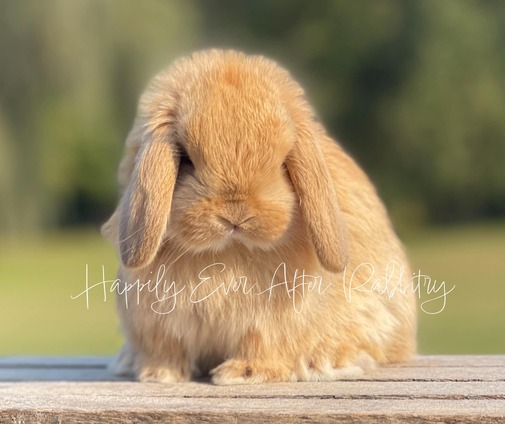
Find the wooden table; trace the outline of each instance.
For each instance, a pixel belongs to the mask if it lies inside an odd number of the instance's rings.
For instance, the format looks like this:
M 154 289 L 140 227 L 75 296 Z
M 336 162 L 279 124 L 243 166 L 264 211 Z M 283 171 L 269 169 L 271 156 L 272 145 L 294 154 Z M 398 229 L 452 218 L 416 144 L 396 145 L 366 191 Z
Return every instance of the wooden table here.
M 204 381 L 173 385 L 147 384 L 117 379 L 108 374 L 106 367 L 110 357 L 0 357 L 0 422 L 99 422 L 116 420 L 122 422 L 161 422 L 194 423 L 198 422 L 243 423 L 273 422 L 278 423 L 308 423 L 312 422 L 335 423 L 419 423 L 436 422 L 505 423 L 505 356 L 420 356 L 407 365 L 385 367 L 365 376 L 328 383 L 297 383 L 218 387 Z

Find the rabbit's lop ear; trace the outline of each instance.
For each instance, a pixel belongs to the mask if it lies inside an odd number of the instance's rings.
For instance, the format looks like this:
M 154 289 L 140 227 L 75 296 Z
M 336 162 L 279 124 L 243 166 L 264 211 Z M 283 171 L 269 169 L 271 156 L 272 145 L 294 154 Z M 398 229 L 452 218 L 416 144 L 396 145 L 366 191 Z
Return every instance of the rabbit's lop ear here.
M 177 176 L 178 166 L 178 160 L 171 143 L 167 128 L 156 128 L 150 135 L 147 141 L 139 151 L 130 181 L 122 199 L 119 229 L 119 247 L 121 259 L 125 266 L 131 268 L 139 268 L 148 265 L 154 258 L 162 241 L 166 228 L 170 212 L 173 192 Z
M 348 236 L 346 224 L 339 206 L 335 189 L 329 170 L 313 130 L 306 127 L 297 129 L 297 139 L 292 150 L 285 161 L 296 192 L 298 196 L 302 215 L 305 221 L 313 244 L 321 264 L 327 269 L 333 272 L 341 272 L 347 264 L 349 256 Z

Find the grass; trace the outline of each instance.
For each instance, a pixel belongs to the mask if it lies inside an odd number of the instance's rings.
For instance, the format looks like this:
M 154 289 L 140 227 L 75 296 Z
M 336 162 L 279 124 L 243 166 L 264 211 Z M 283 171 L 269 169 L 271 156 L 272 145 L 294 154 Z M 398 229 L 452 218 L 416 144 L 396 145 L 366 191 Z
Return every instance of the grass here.
M 114 297 L 110 296 L 105 303 L 97 291 L 90 294 L 88 310 L 83 296 L 72 301 L 71 297 L 83 291 L 85 287 L 85 268 L 88 263 L 90 283 L 101 281 L 101 268 L 104 264 L 106 278 L 114 278 L 118 266 L 113 247 L 101 238 L 97 232 L 81 231 L 53 235 L 29 242 L 0 246 L 0 354 L 111 354 L 120 347 L 121 337 L 115 311 Z
M 427 353 L 505 353 L 505 223 L 495 223 L 461 227 L 431 229 L 412 237 L 408 237 L 405 242 L 414 270 L 420 269 L 426 274 L 439 281 L 445 281 L 448 287 L 455 286 L 454 291 L 447 295 L 447 305 L 439 315 L 429 315 L 420 311 L 419 318 L 419 352 Z
M 85 289 L 85 268 L 88 263 L 90 283 L 101 281 L 103 264 L 106 280 L 115 278 L 117 263 L 113 247 L 101 238 L 97 232 L 88 230 L 51 235 L 27 242 L 0 242 L 0 355 L 53 354 L 112 354 L 120 347 L 121 339 L 113 295 L 103 302 L 103 292 L 95 291 L 90 294 L 88 310 L 84 296 L 70 299 Z M 439 284 L 444 280 L 448 288 L 455 286 L 455 290 L 448 294 L 446 307 L 439 314 L 431 315 L 419 311 L 419 352 L 424 353 L 505 353 L 505 222 L 490 225 L 476 225 L 468 227 L 429 229 L 406 237 L 405 242 L 414 270 L 421 270 Z M 431 310 L 440 309 L 442 303 L 431 303 Z M 424 293 L 421 302 L 429 297 Z

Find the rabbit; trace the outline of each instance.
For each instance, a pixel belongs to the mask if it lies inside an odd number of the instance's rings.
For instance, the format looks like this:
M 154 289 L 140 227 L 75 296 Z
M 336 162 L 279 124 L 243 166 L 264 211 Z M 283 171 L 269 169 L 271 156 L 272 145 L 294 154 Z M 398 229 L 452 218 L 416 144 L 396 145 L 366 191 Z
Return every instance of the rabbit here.
M 202 375 L 209 376 L 214 384 L 222 385 L 296 381 L 329 381 L 365 372 L 378 365 L 407 361 L 416 350 L 416 303 L 408 260 L 373 185 L 353 159 L 328 135 L 309 104 L 300 85 L 277 63 L 262 56 L 218 49 L 201 51 L 177 60 L 153 79 L 139 101 L 137 113 L 118 172 L 121 195 L 115 212 L 102 229 L 102 234 L 116 245 L 120 262 L 118 281 L 153 285 L 148 289 L 126 291 L 118 296 L 117 308 L 126 343 L 113 368 L 118 374 L 133 374 L 138 380 L 168 383 L 183 382 Z M 160 269 L 166 297 L 160 297 Z

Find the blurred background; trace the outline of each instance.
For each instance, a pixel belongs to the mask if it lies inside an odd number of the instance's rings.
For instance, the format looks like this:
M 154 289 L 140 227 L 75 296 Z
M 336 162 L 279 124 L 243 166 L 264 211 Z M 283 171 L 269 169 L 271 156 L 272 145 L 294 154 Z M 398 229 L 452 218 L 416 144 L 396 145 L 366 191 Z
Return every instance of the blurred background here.
M 2 0 L 0 18 L 0 354 L 112 354 L 122 343 L 111 294 L 104 303 L 103 292 L 92 292 L 87 310 L 85 298 L 70 299 L 85 288 L 86 264 L 90 283 L 102 281 L 102 264 L 106 279 L 114 279 L 117 265 L 113 247 L 101 238 L 97 229 L 113 210 L 117 199 L 115 174 L 125 138 L 133 121 L 137 100 L 150 78 L 177 57 L 205 47 L 227 47 L 270 56 L 285 66 L 301 82 L 326 127 L 358 161 L 374 182 L 408 251 L 414 269 L 454 288 L 440 314 L 420 313 L 419 344 L 420 353 L 505 353 L 505 1 L 327 0 L 309 2 L 301 0 L 251 1 L 143 0 L 25 0 L 21 2 Z

